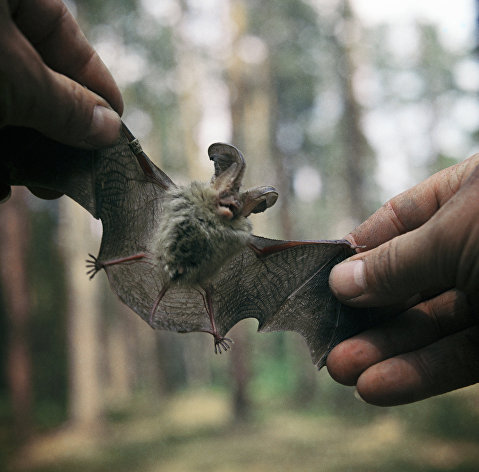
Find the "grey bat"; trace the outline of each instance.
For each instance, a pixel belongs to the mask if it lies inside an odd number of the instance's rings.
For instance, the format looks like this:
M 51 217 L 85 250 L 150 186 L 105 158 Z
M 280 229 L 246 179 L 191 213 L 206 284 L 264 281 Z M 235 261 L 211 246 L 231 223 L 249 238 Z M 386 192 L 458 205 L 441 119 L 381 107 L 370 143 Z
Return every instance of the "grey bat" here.
M 240 151 L 230 145 L 219 143 L 209 146 L 208 153 L 216 171 L 210 183 L 194 182 L 184 187 L 176 186 L 166 174 L 151 162 L 127 128 L 123 126 L 122 134 L 115 146 L 95 151 L 86 151 L 59 144 L 33 131 L 12 127 L 0 131 L 3 146 L 0 179 L 10 184 L 44 188 L 66 194 L 103 222 L 103 234 L 99 254 L 87 260 L 91 278 L 100 270 L 105 270 L 112 288 L 122 301 L 153 327 L 180 332 L 202 331 L 213 335 L 215 351 L 228 350 L 230 340 L 224 337 L 234 324 L 248 317 L 259 319 L 259 331 L 289 330 L 298 332 L 306 339 L 314 364 L 320 368 L 325 365 L 327 355 L 336 344 L 376 323 L 375 317 L 368 311 L 353 310 L 339 303 L 328 289 L 328 274 L 334 265 L 355 252 L 347 240 L 325 241 L 286 241 L 263 238 L 252 234 L 247 215 L 264 211 L 275 203 L 278 195 L 273 186 L 257 187 L 244 192 L 240 190 L 246 163 Z

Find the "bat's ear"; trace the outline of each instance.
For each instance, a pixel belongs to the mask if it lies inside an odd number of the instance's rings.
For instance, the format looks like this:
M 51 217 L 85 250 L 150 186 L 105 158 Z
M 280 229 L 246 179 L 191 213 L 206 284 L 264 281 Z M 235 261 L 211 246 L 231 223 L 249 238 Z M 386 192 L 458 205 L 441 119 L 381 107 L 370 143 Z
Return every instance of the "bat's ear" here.
M 242 193 L 240 198 L 242 203 L 241 214 L 242 216 L 246 217 L 253 213 L 259 213 L 274 205 L 278 197 L 278 193 L 274 187 L 268 186 L 257 187 Z
M 213 143 L 208 149 L 208 154 L 210 158 L 214 163 L 215 169 L 215 174 L 213 178 L 213 183 L 216 188 L 221 188 L 230 190 L 234 192 L 238 192 L 241 185 L 246 164 L 242 154 L 236 147 L 223 143 Z

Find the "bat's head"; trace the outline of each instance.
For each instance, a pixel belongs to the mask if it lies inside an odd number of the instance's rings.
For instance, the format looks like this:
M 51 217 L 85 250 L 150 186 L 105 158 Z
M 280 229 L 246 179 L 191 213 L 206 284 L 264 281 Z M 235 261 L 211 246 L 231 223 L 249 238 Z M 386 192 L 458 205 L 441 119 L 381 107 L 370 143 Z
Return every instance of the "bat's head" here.
M 272 187 L 257 187 L 244 192 L 240 192 L 240 188 L 242 184 L 242 180 L 246 166 L 244 158 L 241 152 L 233 146 L 221 143 L 214 143 L 209 147 L 208 152 L 210 159 L 214 162 L 215 170 L 215 174 L 212 179 L 211 186 L 215 193 L 216 197 L 216 213 L 222 218 L 229 220 L 248 216 L 252 213 L 256 213 L 264 211 L 276 202 L 278 195 L 277 191 Z
M 209 280 L 214 276 L 226 261 L 245 247 L 251 236 L 251 225 L 246 217 L 252 213 L 262 212 L 274 204 L 277 198 L 277 193 L 273 187 L 258 187 L 245 192 L 240 192 L 245 166 L 244 158 L 238 150 L 232 146 L 217 143 L 210 146 L 208 152 L 215 165 L 215 175 L 210 183 L 194 182 L 184 187 L 170 187 L 162 203 L 162 215 L 155 238 L 155 250 L 159 261 L 170 281 L 193 285 Z

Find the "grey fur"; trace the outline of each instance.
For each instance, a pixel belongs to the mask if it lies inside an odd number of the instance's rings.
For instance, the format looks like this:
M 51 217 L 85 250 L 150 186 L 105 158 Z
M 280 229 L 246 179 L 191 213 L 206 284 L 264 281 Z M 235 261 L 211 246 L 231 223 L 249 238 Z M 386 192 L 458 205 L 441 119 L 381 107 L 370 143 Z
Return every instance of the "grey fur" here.
M 154 243 L 153 252 L 158 261 L 171 280 L 189 286 L 204 285 L 215 275 L 223 264 L 246 247 L 251 234 L 251 225 L 247 219 L 239 214 L 229 218 L 219 211 L 220 191 L 206 183 L 192 182 L 189 186 L 172 188 L 166 192 L 163 204 L 163 214 L 158 229 L 157 239 Z

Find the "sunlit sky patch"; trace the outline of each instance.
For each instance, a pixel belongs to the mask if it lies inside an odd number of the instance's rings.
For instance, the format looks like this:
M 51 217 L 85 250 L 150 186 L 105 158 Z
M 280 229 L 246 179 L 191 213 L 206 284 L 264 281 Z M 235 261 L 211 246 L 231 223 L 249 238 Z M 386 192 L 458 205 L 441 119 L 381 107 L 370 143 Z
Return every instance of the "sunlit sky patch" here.
M 365 25 L 371 26 L 383 23 L 394 25 L 409 25 L 417 21 L 433 23 L 439 26 L 439 31 L 445 47 L 462 49 L 470 46 L 474 36 L 474 21 L 475 15 L 474 4 L 472 0 L 393 0 L 388 1 L 378 0 L 354 0 L 351 4 Z M 408 47 L 402 40 L 403 47 Z
M 303 165 L 295 173 L 293 181 L 294 192 L 300 200 L 307 202 L 311 202 L 317 199 L 321 193 L 322 185 L 320 174 L 316 169 L 307 165 Z
M 461 160 L 474 152 L 474 144 L 470 140 L 469 133 L 478 127 L 479 121 L 479 105 L 474 95 L 460 97 L 447 95 L 437 100 L 437 115 L 433 115 L 431 108 L 414 102 L 415 96 L 419 96 L 424 85 L 414 73 L 414 68 L 396 74 L 393 79 L 395 94 L 410 103 L 398 109 L 389 108 L 380 103 L 382 90 L 374 71 L 362 65 L 355 79 L 355 88 L 359 100 L 366 109 L 364 119 L 365 133 L 377 152 L 377 168 L 376 177 L 381 190 L 381 198 L 385 200 L 414 184 L 421 177 L 414 173 L 414 167 L 425 164 L 439 153 Z M 460 0 L 452 2 L 448 0 L 406 0 L 385 2 L 380 0 L 356 0 L 351 3 L 362 23 L 368 28 L 384 24 L 390 26 L 385 41 L 391 54 L 404 65 L 414 64 L 417 59 L 417 49 L 418 39 L 413 26 L 419 22 L 437 25 L 440 40 L 444 48 L 453 52 L 466 53 L 474 48 L 475 30 L 475 9 L 473 0 Z M 475 60 L 466 58 L 458 64 L 453 74 L 457 86 L 466 92 L 477 92 L 479 85 L 479 66 Z

